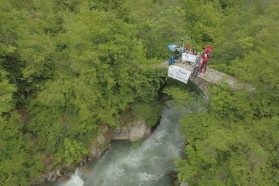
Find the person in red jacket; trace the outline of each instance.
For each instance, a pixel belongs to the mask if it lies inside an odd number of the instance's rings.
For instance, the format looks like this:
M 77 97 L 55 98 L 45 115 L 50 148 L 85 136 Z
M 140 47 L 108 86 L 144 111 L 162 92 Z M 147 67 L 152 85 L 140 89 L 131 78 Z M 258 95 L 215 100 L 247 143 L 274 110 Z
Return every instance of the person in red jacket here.
M 202 62 L 200 66 L 200 72 L 201 74 L 203 69 L 204 69 L 203 73 L 205 73 L 207 69 L 207 63 L 210 58 L 210 54 L 212 50 L 212 46 L 208 45 L 204 50 L 201 56 L 202 58 Z
M 205 73 L 207 69 L 207 63 L 210 58 L 210 55 L 204 52 L 202 55 L 202 62 L 200 66 L 200 72 L 201 74 L 203 69 L 204 69 L 203 73 Z

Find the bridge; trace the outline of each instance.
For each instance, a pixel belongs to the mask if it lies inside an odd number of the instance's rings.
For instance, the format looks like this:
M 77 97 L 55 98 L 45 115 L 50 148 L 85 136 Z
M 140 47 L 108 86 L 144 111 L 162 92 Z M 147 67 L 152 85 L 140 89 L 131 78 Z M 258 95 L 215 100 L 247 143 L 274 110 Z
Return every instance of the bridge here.
M 253 91 L 254 89 L 253 87 L 242 83 L 237 82 L 237 80 L 233 78 L 233 77 L 221 72 L 214 69 L 210 69 L 208 67 L 206 73 L 199 73 L 197 77 L 194 79 L 190 78 L 189 80 L 193 82 L 196 86 L 198 86 L 200 90 L 204 92 L 208 99 L 210 95 L 209 89 L 208 91 L 208 86 L 212 84 L 216 85 L 220 85 L 220 86 L 224 85 L 228 85 L 234 89 L 241 89 L 247 86 L 249 91 Z M 190 65 L 181 63 L 177 62 L 179 63 L 175 63 L 175 66 L 179 66 L 179 67 L 183 68 L 192 72 L 193 71 L 193 67 Z M 169 67 L 168 62 L 169 61 L 164 61 L 160 66 Z

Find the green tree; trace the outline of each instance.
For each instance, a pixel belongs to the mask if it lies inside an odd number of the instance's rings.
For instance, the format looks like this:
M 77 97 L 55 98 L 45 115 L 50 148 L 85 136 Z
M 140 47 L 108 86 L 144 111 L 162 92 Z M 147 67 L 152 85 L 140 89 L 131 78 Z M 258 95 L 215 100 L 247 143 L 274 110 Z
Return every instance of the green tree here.
M 39 173 L 42 168 L 39 155 L 45 156 L 58 166 L 79 161 L 88 153 L 88 149 L 100 130 L 105 126 L 119 126 L 120 114 L 134 105 L 144 103 L 145 107 L 139 109 L 140 114 L 144 108 L 150 108 L 157 103 L 158 93 L 165 75 L 165 69 L 156 69 L 152 66 L 160 62 L 155 59 L 145 59 L 146 51 L 143 40 L 139 40 L 137 26 L 133 21 L 130 8 L 125 1 L 57 1 L 53 0 L 45 1 L 25 1 L 21 2 L 3 0 L 1 4 L 0 51 L 0 72 L 1 132 L 5 133 L 1 138 L 1 163 L 0 185 L 15 184 L 28 185 Z M 152 124 L 156 118 L 144 115 L 150 119 Z M 21 117 L 17 112 L 22 113 Z M 16 159 L 20 160 L 16 164 Z
M 239 123 L 229 127 L 222 127 L 222 123 L 214 118 L 210 117 L 205 113 L 194 113 L 196 114 L 191 114 L 189 118 L 185 117 L 184 120 L 184 130 L 189 137 L 186 138 L 188 145 L 186 150 L 187 154 L 187 160 L 178 160 L 176 163 L 179 170 L 179 178 L 188 182 L 193 185 L 205 185 L 209 184 L 216 185 L 275 185 L 279 183 L 276 175 L 278 175 L 278 170 L 275 165 L 278 163 L 277 153 L 278 135 L 274 130 L 276 131 L 278 127 L 278 118 L 268 119 L 264 119 L 253 123 L 252 127 L 243 126 Z
M 135 38 L 137 31 L 133 25 L 126 22 L 112 11 L 100 10 L 90 8 L 91 4 L 87 2 L 82 2 L 75 13 L 67 12 L 65 14 L 63 27 L 66 31 L 57 33 L 55 37 L 47 35 L 50 46 L 46 55 L 52 56 L 50 62 L 56 64 L 49 69 L 31 68 L 40 72 L 51 72 L 49 78 L 42 78 L 37 86 L 39 90 L 33 96 L 28 107 L 31 114 L 31 120 L 28 128 L 39 141 L 41 149 L 48 153 L 53 155 L 55 162 L 59 164 L 77 162 L 85 155 L 85 150 L 76 150 L 76 155 L 70 158 L 70 152 L 66 146 L 70 143 L 77 144 L 78 149 L 88 148 L 99 132 L 105 126 L 115 126 L 119 125 L 120 113 L 126 109 L 128 109 L 133 102 L 142 102 L 151 103 L 156 97 L 166 71 L 159 69 L 150 69 L 150 65 L 158 62 L 155 60 L 147 60 L 144 55 L 145 51 L 141 42 Z M 39 51 L 32 46 L 38 55 L 45 55 L 45 50 Z M 41 60 L 42 65 L 46 65 L 49 61 Z M 64 46 L 58 50 L 54 48 L 58 46 Z M 33 66 L 35 62 L 30 62 Z M 31 72 L 33 77 L 35 72 Z
M 231 74 L 239 81 L 251 85 L 247 88 L 242 90 L 232 90 L 227 87 L 221 87 L 213 86 L 209 88 L 211 94 L 210 99 L 210 105 L 207 112 L 194 112 L 184 117 L 181 121 L 184 131 L 187 144 L 185 151 L 186 155 L 186 159 L 176 161 L 179 172 L 179 179 L 193 185 L 278 185 L 278 165 L 277 150 L 278 138 L 276 133 L 278 126 L 278 78 L 275 73 L 279 70 L 276 63 L 278 56 L 278 27 L 278 6 L 278 2 L 272 1 L 267 2 L 242 0 L 243 1 L 237 1 L 233 4 L 224 5 L 224 2 L 219 1 L 212 2 L 212 7 L 221 8 L 223 16 L 216 24 L 222 24 L 220 28 L 221 40 L 213 40 L 214 52 L 214 57 L 211 62 L 213 67 Z M 195 22 L 199 22 L 200 17 L 194 16 Z M 195 11 L 188 14 L 193 15 Z M 227 12 L 224 11 L 229 8 Z
M 0 155 L 0 185 L 27 185 L 40 174 L 41 169 L 42 171 L 42 166 L 39 154 L 36 154 L 34 150 L 34 146 L 31 141 L 30 136 L 22 134 L 21 130 L 22 128 L 22 123 L 20 119 L 20 115 L 15 110 L 15 103 L 12 95 L 16 92 L 16 87 L 8 82 L 7 76 L 7 72 L 6 72 L 0 68 L 0 101 L 1 105 L 0 112 Z

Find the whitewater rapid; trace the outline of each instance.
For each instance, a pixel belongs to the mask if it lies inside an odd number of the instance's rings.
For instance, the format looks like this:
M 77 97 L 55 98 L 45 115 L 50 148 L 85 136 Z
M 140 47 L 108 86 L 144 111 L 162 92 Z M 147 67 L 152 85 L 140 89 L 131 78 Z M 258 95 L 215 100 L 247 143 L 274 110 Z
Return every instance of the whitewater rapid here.
M 110 148 L 98 160 L 78 169 L 74 175 L 72 175 L 71 179 L 66 182 L 55 184 L 61 186 L 119 186 L 171 186 L 171 180 L 169 176 L 169 173 L 175 170 L 174 161 L 177 158 L 181 158 L 184 146 L 184 139 L 180 129 L 179 120 L 182 113 L 172 108 L 167 108 L 162 112 L 161 120 L 159 125 L 148 139 L 145 140 L 141 143 L 136 145 L 125 141 L 119 141 L 113 142 Z

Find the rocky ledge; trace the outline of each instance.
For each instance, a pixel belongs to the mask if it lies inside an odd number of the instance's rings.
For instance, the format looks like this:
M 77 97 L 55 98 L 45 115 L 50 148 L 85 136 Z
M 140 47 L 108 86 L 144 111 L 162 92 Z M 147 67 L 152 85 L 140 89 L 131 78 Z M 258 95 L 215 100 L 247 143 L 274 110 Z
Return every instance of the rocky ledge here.
M 50 166 L 46 173 L 36 180 L 34 180 L 32 185 L 39 185 L 45 181 L 53 182 L 62 176 L 69 177 L 75 171 L 77 167 L 83 166 L 86 162 L 98 159 L 103 152 L 109 148 L 112 140 L 127 140 L 133 142 L 138 141 L 136 140 L 144 139 L 150 136 L 151 130 L 146 124 L 144 120 L 138 120 L 129 123 L 121 128 L 111 128 L 105 127 L 101 133 L 96 139 L 94 143 L 91 146 L 90 154 L 87 155 L 82 161 L 78 163 L 68 164 L 64 165 L 61 169 L 58 169 L 53 166 Z

